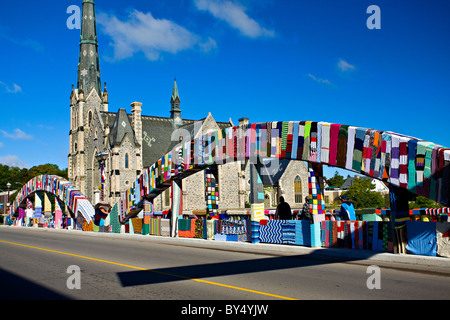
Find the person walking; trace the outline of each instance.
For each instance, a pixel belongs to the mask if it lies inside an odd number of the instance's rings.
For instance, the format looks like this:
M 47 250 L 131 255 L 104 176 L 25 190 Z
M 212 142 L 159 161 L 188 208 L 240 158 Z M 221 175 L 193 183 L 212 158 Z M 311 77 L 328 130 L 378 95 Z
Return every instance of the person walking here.
M 292 218 L 292 213 L 290 205 L 286 202 L 283 196 L 280 197 L 280 202 L 277 207 L 275 215 L 275 219 L 282 220 L 291 220 Z
M 355 210 L 354 205 L 349 201 L 347 196 L 345 195 L 341 196 L 342 204 L 340 210 L 339 216 L 341 220 L 350 221 L 356 221 Z
M 309 198 L 307 197 L 305 197 L 305 202 L 304 202 L 301 214 L 300 220 L 308 220 L 311 222 L 312 222 L 312 218 L 309 206 Z

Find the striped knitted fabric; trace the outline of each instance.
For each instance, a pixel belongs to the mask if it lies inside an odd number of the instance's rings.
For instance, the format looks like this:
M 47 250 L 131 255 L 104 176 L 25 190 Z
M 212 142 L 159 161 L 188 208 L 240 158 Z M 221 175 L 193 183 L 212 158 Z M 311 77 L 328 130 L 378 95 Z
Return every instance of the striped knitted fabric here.
M 41 198 L 38 193 L 35 193 L 35 205 L 34 203 L 35 209 L 35 218 L 40 219 L 42 215 L 42 203 Z
M 425 162 L 426 146 L 430 143 L 426 142 L 420 141 L 417 143 L 416 152 L 416 159 L 415 163 L 416 169 L 416 190 L 419 195 L 423 195 L 424 194 L 423 190 L 424 184 L 423 186 L 424 176 Z
M 317 122 L 313 122 L 311 123 L 310 136 L 310 146 L 309 161 L 313 162 L 317 162 L 317 150 L 318 146 L 317 141 Z
M 372 153 L 371 157 L 372 157 L 370 169 L 370 176 L 376 178 L 378 178 L 379 174 L 380 163 L 381 151 L 381 133 L 375 130 L 372 130 L 371 133 L 372 149 Z
M 175 238 L 177 228 L 176 227 L 177 223 L 177 219 L 182 216 L 183 210 L 182 184 L 183 183 L 179 180 L 174 180 L 172 181 L 171 190 L 171 200 L 172 198 L 171 205 L 172 218 L 171 225 L 171 236 Z
M 161 219 L 156 218 L 152 218 L 150 219 L 149 228 L 149 232 L 151 235 L 160 236 L 161 234 Z
M 281 226 L 282 232 L 282 242 L 283 244 L 287 244 L 294 245 L 296 237 L 295 238 L 296 228 L 296 222 L 300 220 L 293 220 L 291 221 L 284 221 Z
M 322 140 L 322 126 L 323 122 L 317 122 L 317 150 L 316 161 L 317 163 L 321 163 L 321 158 Z
M 389 182 L 395 186 L 399 186 L 400 183 L 399 180 L 400 150 L 399 151 L 400 141 L 400 137 L 397 135 L 392 135 L 391 161 L 390 174 Z
M 283 131 L 283 122 L 279 121 L 280 122 L 276 122 L 276 126 L 278 134 L 276 150 L 276 157 L 279 158 L 281 157 L 282 153 Z M 286 129 L 287 131 L 287 128 Z
M 353 157 L 355 141 L 356 128 L 352 126 L 349 126 L 347 132 L 347 149 L 346 156 L 345 169 L 352 170 L 353 170 Z
M 348 130 L 349 126 L 347 125 L 341 125 L 339 130 L 338 141 L 337 153 L 336 160 L 336 165 L 341 168 L 345 168 L 346 164 L 347 150 L 347 142 Z
M 260 222 L 258 221 L 253 221 L 252 219 L 251 224 L 251 239 L 252 243 L 259 243 L 260 241 L 260 237 L 259 239 L 260 233 Z
M 362 165 L 361 170 L 368 175 L 370 174 L 370 167 L 372 152 L 371 144 L 373 141 L 371 142 L 371 131 L 373 130 L 368 129 L 365 134 L 364 139 L 363 146 L 362 161 Z
M 424 181 L 423 196 L 428 197 L 430 196 L 431 185 L 432 179 L 432 155 L 435 145 L 430 143 L 431 144 L 427 144 L 426 148 L 425 157 L 425 162 L 424 173 L 423 177 Z
M 364 128 L 356 128 L 355 135 L 355 139 L 353 153 L 353 157 L 352 170 L 357 172 L 361 172 L 362 164 L 362 159 L 364 144 L 365 132 L 368 130 Z
M 301 160 L 303 159 L 304 140 L 305 125 L 305 121 L 300 121 L 299 126 L 298 140 L 297 151 L 297 155 L 296 159 Z
M 219 164 L 226 160 L 230 160 L 267 157 L 303 160 L 314 163 L 323 163 L 347 169 L 389 182 L 394 186 L 398 186 L 439 202 L 450 203 L 450 150 L 434 144 L 389 132 L 383 132 L 371 129 L 323 122 L 303 121 L 276 121 L 271 122 L 252 124 L 211 132 L 180 145 L 162 157 L 139 177 L 134 182 L 131 187 L 120 196 L 119 218 L 124 219 L 130 211 L 137 209 L 143 199 L 150 192 L 156 194 L 166 188 L 172 178 L 178 179 L 186 177 L 197 171 L 203 170 L 204 163 Z M 317 187 L 318 177 L 314 176 L 310 183 L 311 210 L 319 212 L 323 198 L 322 191 Z M 54 192 L 53 178 L 44 176 L 36 182 L 47 192 Z M 76 209 L 77 203 L 85 197 L 80 194 L 70 196 L 64 195 L 64 200 L 70 209 Z M 208 210 L 218 211 L 213 202 L 218 202 L 218 194 L 207 194 Z M 40 212 L 36 207 L 36 216 Z
M 305 246 L 311 246 L 311 224 L 309 220 L 296 220 L 295 223 L 295 243 L 296 245 Z
M 306 161 L 310 160 L 309 159 L 310 151 L 310 144 L 311 138 L 310 134 L 311 130 L 311 121 L 306 121 L 305 123 L 304 138 L 304 142 L 302 159 Z
M 295 121 L 293 122 L 292 141 L 291 158 L 293 159 L 297 159 L 297 155 L 299 135 L 299 125 L 300 125 L 299 121 Z
M 330 147 L 329 164 L 335 166 L 337 161 L 338 143 L 340 127 L 340 124 L 331 124 L 330 129 Z
M 321 227 L 320 223 L 313 223 L 311 224 L 310 225 L 311 244 L 311 247 L 321 247 Z
M 286 152 L 288 136 L 289 122 L 284 121 L 283 123 L 282 121 L 281 138 L 281 156 L 283 159 L 286 155 Z
M 325 163 L 329 163 L 329 158 L 330 138 L 330 124 L 328 123 L 321 123 L 321 162 Z
M 379 170 L 378 177 L 384 180 L 387 176 L 387 172 L 389 172 L 390 160 L 391 138 L 391 136 L 387 133 L 382 132 L 381 137 L 381 150 L 380 165 Z
M 327 220 L 328 221 L 323 221 L 319 224 L 321 224 L 322 234 L 321 233 L 322 245 L 324 247 L 337 247 L 338 245 L 338 225 L 337 221 L 333 221 Z
M 259 236 L 260 242 L 265 243 L 283 244 L 282 229 L 282 224 L 285 223 L 285 220 L 263 220 L 260 222 L 264 221 L 267 223 L 260 224 Z
M 418 141 L 414 139 L 410 139 L 408 142 L 408 188 L 411 192 L 415 193 L 416 191 L 416 165 L 415 165 L 417 145 Z
M 408 188 L 408 142 L 410 139 L 405 137 L 401 137 L 400 139 L 399 148 L 399 183 L 400 187 L 404 188 Z

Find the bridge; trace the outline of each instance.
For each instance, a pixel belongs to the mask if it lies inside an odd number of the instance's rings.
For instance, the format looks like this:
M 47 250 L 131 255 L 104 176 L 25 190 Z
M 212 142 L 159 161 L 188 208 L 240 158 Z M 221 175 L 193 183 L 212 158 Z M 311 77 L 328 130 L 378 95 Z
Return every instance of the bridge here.
M 182 217 L 182 183 L 183 179 L 201 170 L 206 170 L 207 187 L 207 218 L 217 218 L 219 206 L 218 198 L 220 190 L 213 189 L 218 178 L 217 166 L 237 161 L 250 161 L 251 207 L 251 220 L 256 222 L 265 219 L 264 210 L 264 192 L 261 176 L 271 168 L 278 167 L 278 161 L 285 160 L 307 161 L 309 173 L 309 199 L 310 211 L 314 216 L 324 214 L 325 210 L 322 165 L 344 169 L 389 183 L 391 199 L 391 219 L 396 227 L 401 227 L 409 218 L 409 210 L 408 201 L 413 194 L 422 196 L 448 206 L 450 199 L 450 149 L 434 143 L 392 132 L 335 123 L 307 121 L 274 121 L 236 126 L 205 134 L 185 142 L 181 142 L 141 174 L 122 195 L 111 211 L 121 224 L 125 224 L 142 210 L 147 218 L 153 214 L 152 201 L 167 188 L 172 187 L 172 210 L 171 228 L 175 231 L 177 218 Z M 43 176 L 33 179 L 23 187 L 12 207 L 14 213 L 30 193 L 42 190 L 53 193 L 68 206 L 69 210 L 76 216 L 80 214 L 88 222 L 92 221 L 95 213 L 88 207 L 86 198 L 69 182 L 58 177 Z
M 34 216 L 37 218 L 41 217 L 43 212 L 42 201 L 40 194 L 42 194 L 45 199 L 47 193 L 55 195 L 57 199 L 57 203 L 62 203 L 69 212 L 70 215 L 79 220 L 83 220 L 89 224 L 93 219 L 95 212 L 93 207 L 89 200 L 85 197 L 79 189 L 66 179 L 55 175 L 41 175 L 32 179 L 25 184 L 19 192 L 11 207 L 11 211 L 19 213 L 19 219 L 25 216 L 25 211 L 20 205 L 24 203 L 29 197 L 34 195 L 36 199 Z M 48 207 L 47 212 L 52 213 Z M 61 215 L 55 218 L 61 219 Z
M 450 195 L 450 149 L 434 143 L 395 133 L 347 125 L 307 121 L 283 121 L 251 124 L 233 127 L 206 134 L 185 143 L 181 143 L 146 170 L 121 197 L 120 206 L 120 216 L 122 224 L 139 212 L 145 199 L 150 201 L 171 185 L 176 190 L 180 188 L 181 182 L 185 177 L 204 169 L 215 180 L 214 166 L 241 160 L 249 160 L 252 166 L 251 177 L 252 218 L 258 221 L 263 202 L 261 195 L 262 175 L 265 167 L 263 159 L 280 160 L 284 159 L 305 161 L 309 163 L 310 183 L 310 208 L 312 213 L 320 215 L 324 211 L 322 176 L 321 168 L 322 164 L 347 170 L 386 182 L 397 195 L 411 193 L 425 197 L 448 206 Z M 210 206 L 208 212 L 212 216 L 218 211 Z

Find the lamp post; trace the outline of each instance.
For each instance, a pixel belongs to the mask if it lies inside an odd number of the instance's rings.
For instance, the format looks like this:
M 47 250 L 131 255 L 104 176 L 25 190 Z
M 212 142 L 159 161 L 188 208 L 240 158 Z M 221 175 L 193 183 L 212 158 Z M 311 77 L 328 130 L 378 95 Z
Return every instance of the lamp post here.
M 9 213 L 10 204 L 9 201 L 10 191 L 11 183 L 9 182 L 6 184 L 7 188 L 7 213 Z
M 99 161 L 101 173 L 101 200 L 103 203 L 104 199 L 104 188 L 105 180 L 104 169 L 106 160 L 108 156 L 108 153 L 106 152 L 103 152 L 99 153 L 95 156 L 98 161 Z

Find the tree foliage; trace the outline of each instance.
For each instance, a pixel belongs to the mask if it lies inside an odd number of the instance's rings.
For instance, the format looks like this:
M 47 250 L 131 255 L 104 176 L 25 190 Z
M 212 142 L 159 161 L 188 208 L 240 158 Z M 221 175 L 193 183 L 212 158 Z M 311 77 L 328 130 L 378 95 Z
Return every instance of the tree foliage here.
M 11 193 L 11 198 L 13 198 L 14 192 L 19 189 L 30 180 L 35 177 L 41 175 L 56 175 L 67 179 L 68 176 L 67 169 L 60 169 L 58 165 L 52 164 L 47 164 L 35 166 L 29 169 L 26 168 L 10 167 L 7 165 L 0 164 L 0 190 L 7 191 L 7 183 L 9 182 L 11 185 L 10 189 Z
M 426 198 L 422 196 L 417 196 L 414 201 L 410 202 L 409 205 L 410 209 L 423 208 L 440 208 L 444 207 L 444 206 L 430 199 Z
M 345 181 L 344 177 L 341 175 L 339 175 L 338 171 L 335 171 L 335 173 L 333 177 L 329 179 L 327 179 L 328 183 L 330 187 L 339 188 L 342 186 Z
M 379 193 L 373 190 L 375 189 L 375 185 L 371 183 L 370 179 L 359 178 L 353 180 L 353 184 L 346 191 L 341 194 L 346 195 L 349 199 L 349 201 L 353 203 L 355 207 L 359 209 L 364 208 L 379 208 L 384 206 L 384 200 L 383 196 Z

